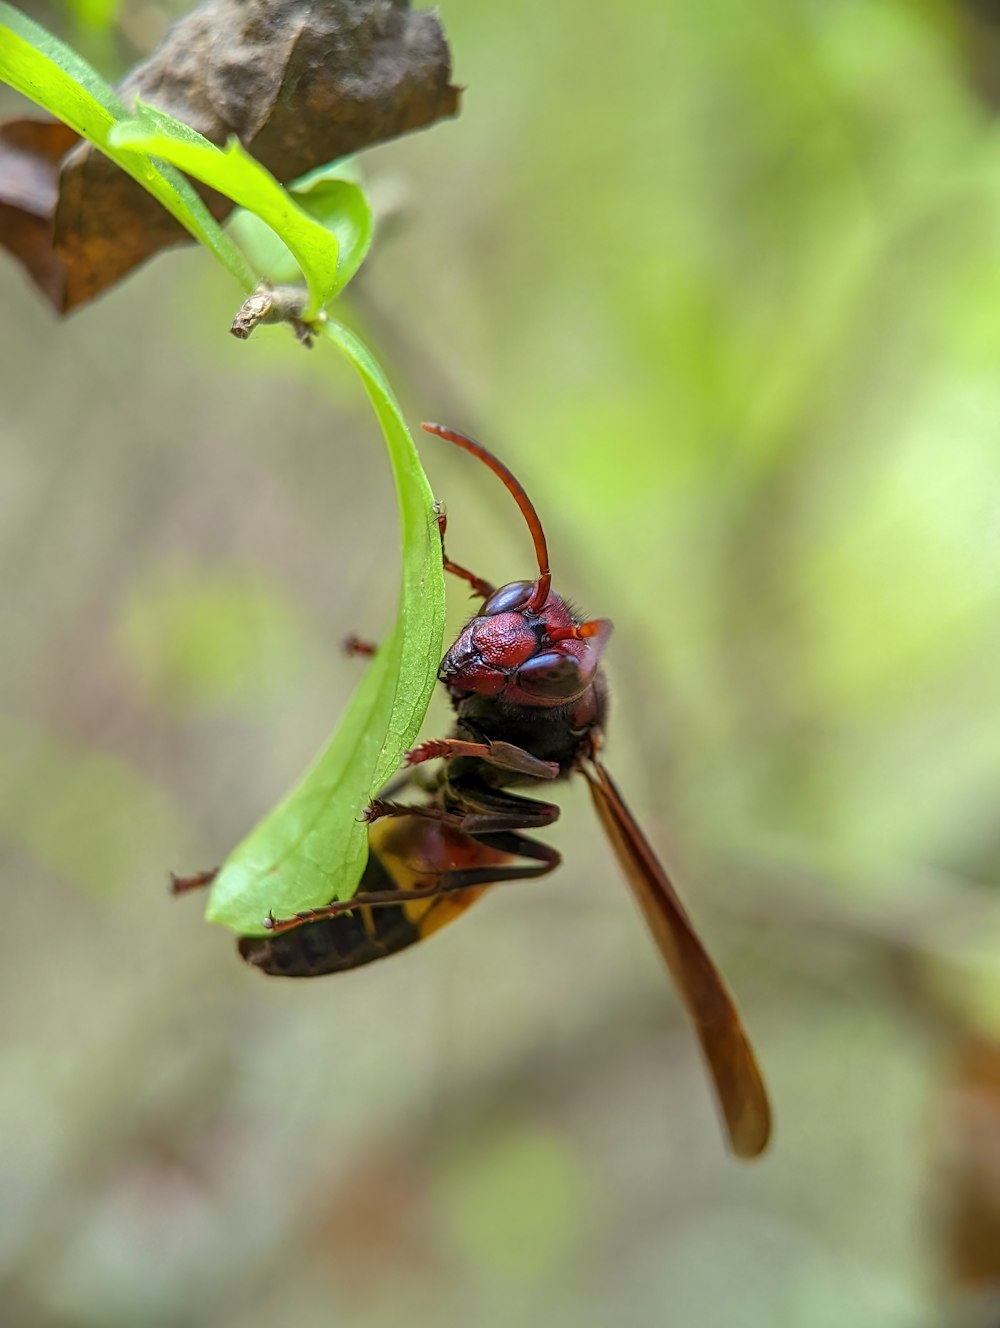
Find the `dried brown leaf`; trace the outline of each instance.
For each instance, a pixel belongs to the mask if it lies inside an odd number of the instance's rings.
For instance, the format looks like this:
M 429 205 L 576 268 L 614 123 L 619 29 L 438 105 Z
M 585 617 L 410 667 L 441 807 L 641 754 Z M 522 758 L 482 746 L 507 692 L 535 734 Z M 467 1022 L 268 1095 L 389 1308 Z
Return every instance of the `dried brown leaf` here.
M 24 264 L 45 294 L 58 309 L 63 306 L 66 270 L 52 248 L 52 219 L 58 194 L 59 162 L 79 138 L 73 131 L 59 122 L 21 119 L 0 124 L 0 243 Z
M 173 26 L 151 57 L 134 69 L 119 88 L 126 105 L 136 97 L 176 117 L 220 145 L 232 134 L 283 183 L 329 161 L 456 113 L 459 91 L 449 83 L 450 53 L 435 13 L 411 10 L 406 0 L 209 0 Z M 164 246 L 187 240 L 187 235 L 150 195 L 89 144 L 77 143 L 60 161 L 52 156 L 51 124 L 20 120 L 0 127 L 0 242 L 14 254 L 61 313 L 92 299 Z M 217 219 L 233 207 L 229 200 L 200 189 Z M 34 125 L 39 137 L 34 147 L 26 125 Z

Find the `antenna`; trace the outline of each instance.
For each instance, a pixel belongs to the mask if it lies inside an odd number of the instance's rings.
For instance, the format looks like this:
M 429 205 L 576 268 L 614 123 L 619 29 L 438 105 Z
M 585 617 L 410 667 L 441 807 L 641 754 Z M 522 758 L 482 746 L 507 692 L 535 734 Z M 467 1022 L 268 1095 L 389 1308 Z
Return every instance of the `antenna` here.
M 551 581 L 546 540 L 541 523 L 535 508 L 523 487 L 506 465 L 479 443 L 467 436 L 438 424 L 426 422 L 421 427 L 426 431 L 449 441 L 483 461 L 501 480 L 514 498 L 527 524 L 532 536 L 539 572 L 534 588 L 524 607 L 527 612 L 538 613 L 548 597 Z

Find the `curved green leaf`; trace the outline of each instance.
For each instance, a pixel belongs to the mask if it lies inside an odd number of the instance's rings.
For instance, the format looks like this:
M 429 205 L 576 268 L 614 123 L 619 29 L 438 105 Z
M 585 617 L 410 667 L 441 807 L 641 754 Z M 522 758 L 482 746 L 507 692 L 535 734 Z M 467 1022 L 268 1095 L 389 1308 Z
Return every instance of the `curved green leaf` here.
M 304 317 L 312 319 L 338 290 L 338 237 L 296 205 L 285 188 L 232 137 L 222 150 L 187 125 L 149 106 L 139 105 L 140 118 L 112 130 L 111 141 L 119 152 L 159 157 L 227 196 L 258 217 L 278 234 L 295 258 L 310 290 L 311 306 Z
M 334 235 L 340 249 L 333 294 L 338 294 L 358 270 L 370 247 L 374 226 L 370 204 L 359 180 L 344 177 L 350 168 L 345 161 L 338 161 L 291 182 L 286 187 L 307 213 Z M 274 284 L 289 284 L 300 280 L 300 268 L 293 254 L 274 230 L 252 212 L 239 208 L 228 221 L 227 230 L 256 270 L 266 274 Z
M 367 860 L 367 829 L 357 816 L 398 767 L 402 754 L 415 738 L 434 686 L 444 624 L 444 583 L 432 495 L 401 413 L 380 368 L 366 347 L 347 329 L 331 321 L 322 329 L 353 363 L 373 404 L 388 446 L 400 509 L 403 569 L 399 609 L 394 628 L 374 658 L 337 731 L 301 782 L 232 854 L 214 882 L 206 916 L 243 934 L 261 933 L 268 910 L 280 916 L 352 894 Z M 0 0 L 0 76 L 83 134 L 151 192 L 250 289 L 256 282 L 243 258 L 174 166 L 219 189 L 277 231 L 307 278 L 315 314 L 357 270 L 367 250 L 373 229 L 367 201 L 358 185 L 326 171 L 307 177 L 299 185 L 316 220 L 295 204 L 282 187 L 234 141 L 223 152 L 184 125 L 150 107 L 138 106 L 131 117 L 115 93 L 77 56 Z M 153 164 L 153 156 L 172 165 Z
M 0 0 L 0 78 L 82 135 L 149 191 L 197 240 L 207 246 L 249 292 L 257 283 L 242 255 L 209 212 L 189 182 L 174 169 L 150 161 L 148 154 L 120 151 L 112 140 L 116 125 L 135 121 L 136 112 L 129 112 L 114 90 L 76 53 L 11 6 Z
M 400 409 L 376 361 L 354 333 L 332 321 L 322 330 L 351 360 L 362 379 L 383 430 L 393 470 L 399 506 L 403 552 L 402 583 L 396 625 L 375 656 L 334 737 L 299 784 L 232 853 L 213 885 L 205 917 L 243 934 L 263 934 L 263 919 L 270 910 L 280 917 L 350 895 L 356 889 L 367 858 L 367 827 L 356 818 L 398 767 L 402 755 L 415 738 L 434 687 L 444 625 L 444 581 L 432 494 Z

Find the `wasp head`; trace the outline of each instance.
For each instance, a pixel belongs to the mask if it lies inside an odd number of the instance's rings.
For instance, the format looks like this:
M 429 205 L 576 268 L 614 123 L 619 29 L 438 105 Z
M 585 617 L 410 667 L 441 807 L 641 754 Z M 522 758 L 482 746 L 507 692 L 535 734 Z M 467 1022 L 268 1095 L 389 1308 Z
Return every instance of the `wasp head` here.
M 471 692 L 515 705 L 535 707 L 563 706 L 579 699 L 591 684 L 612 626 L 606 619 L 594 624 L 581 622 L 561 597 L 550 591 L 539 610 L 531 609 L 531 601 L 537 582 L 517 581 L 500 588 L 485 602 L 480 613 L 468 623 L 443 659 L 437 674 L 454 698 Z

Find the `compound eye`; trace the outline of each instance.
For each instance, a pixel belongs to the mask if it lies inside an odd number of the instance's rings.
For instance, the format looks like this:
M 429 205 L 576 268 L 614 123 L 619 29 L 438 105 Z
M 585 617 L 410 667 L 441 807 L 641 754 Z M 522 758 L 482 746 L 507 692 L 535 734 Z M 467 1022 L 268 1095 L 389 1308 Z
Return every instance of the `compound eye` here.
M 543 698 L 571 700 L 585 690 L 579 663 L 575 658 L 553 651 L 533 656 L 522 665 L 517 674 L 517 683 L 526 692 Z
M 515 611 L 523 606 L 527 601 L 535 585 L 534 581 L 520 581 L 511 583 L 499 588 L 483 605 L 480 611 L 481 616 L 493 616 L 500 613 Z

